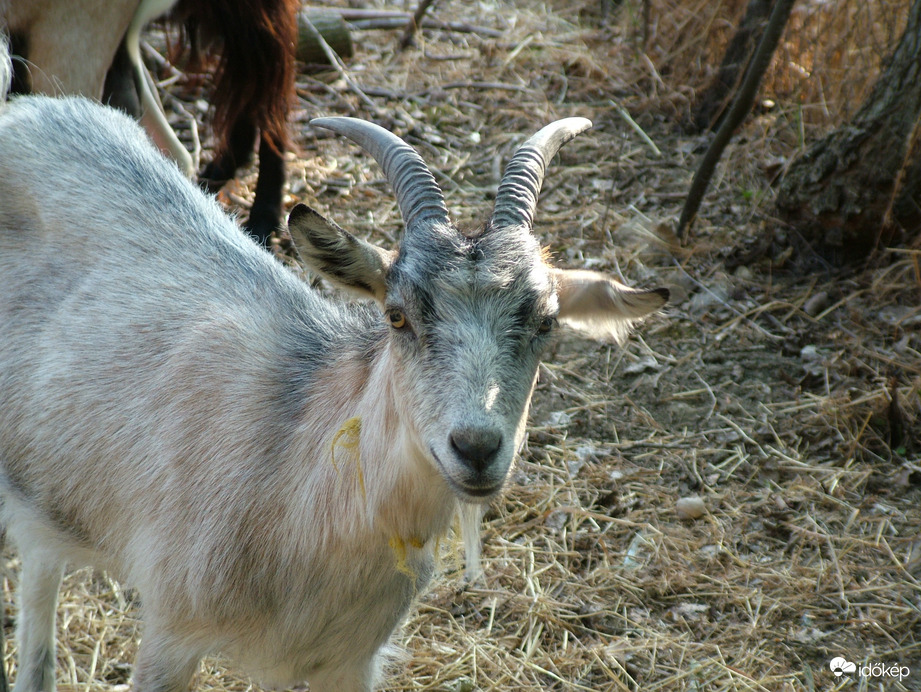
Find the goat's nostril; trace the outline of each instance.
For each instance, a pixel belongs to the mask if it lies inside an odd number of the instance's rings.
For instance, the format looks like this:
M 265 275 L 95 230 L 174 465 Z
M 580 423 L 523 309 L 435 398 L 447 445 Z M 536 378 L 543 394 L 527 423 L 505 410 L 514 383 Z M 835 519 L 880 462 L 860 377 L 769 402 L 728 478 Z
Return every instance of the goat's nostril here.
M 453 430 L 450 435 L 450 443 L 453 450 L 462 461 L 476 471 L 481 472 L 485 470 L 495 458 L 502 444 L 503 439 L 501 431 L 493 428 L 466 427 Z

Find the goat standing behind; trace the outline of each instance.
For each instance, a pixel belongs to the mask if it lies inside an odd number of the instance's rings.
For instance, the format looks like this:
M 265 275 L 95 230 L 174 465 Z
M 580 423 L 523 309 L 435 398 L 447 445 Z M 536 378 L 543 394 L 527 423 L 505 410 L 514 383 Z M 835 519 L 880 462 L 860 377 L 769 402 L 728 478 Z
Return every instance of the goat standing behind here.
M 0 31 L 5 27 L 12 37 L 15 51 L 25 58 L 29 67 L 20 74 L 21 90 L 45 94 L 77 94 L 113 103 L 142 120 L 155 141 L 191 176 L 194 162 L 168 125 L 139 55 L 139 34 L 149 21 L 164 15 L 170 24 L 184 26 L 192 44 L 220 52 L 212 95 L 214 111 L 213 129 L 216 140 L 214 157 L 202 172 L 202 183 L 214 193 L 251 160 L 258 133 L 259 172 L 253 204 L 244 228 L 264 246 L 281 222 L 285 171 L 283 153 L 289 145 L 287 114 L 294 95 L 297 0 L 61 0 L 0 0 Z
M 499 493 L 520 444 L 540 356 L 559 319 L 599 335 L 613 333 L 665 304 L 667 291 L 633 291 L 600 274 L 551 268 L 530 229 L 545 166 L 560 146 L 591 124 L 577 117 L 546 127 L 517 150 L 503 178 L 492 215 L 481 232 L 462 234 L 450 222 L 441 192 L 419 156 L 397 137 L 369 123 L 340 117 L 315 121 L 357 141 L 377 159 L 394 189 L 406 227 L 399 253 L 376 248 L 300 205 L 288 219 L 308 263 L 334 281 L 375 299 L 369 304 L 347 304 L 320 296 L 244 236 L 219 207 L 158 154 L 134 121 L 81 98 L 22 97 L 0 107 L 0 489 L 3 523 L 20 550 L 17 692 L 54 690 L 54 606 L 65 563 L 95 564 L 138 588 L 144 631 L 133 676 L 137 692 L 185 690 L 202 656 L 223 651 L 264 684 L 288 686 L 307 680 L 312 692 L 368 691 L 376 681 L 378 653 L 432 573 L 434 545 L 460 503 L 480 503 Z

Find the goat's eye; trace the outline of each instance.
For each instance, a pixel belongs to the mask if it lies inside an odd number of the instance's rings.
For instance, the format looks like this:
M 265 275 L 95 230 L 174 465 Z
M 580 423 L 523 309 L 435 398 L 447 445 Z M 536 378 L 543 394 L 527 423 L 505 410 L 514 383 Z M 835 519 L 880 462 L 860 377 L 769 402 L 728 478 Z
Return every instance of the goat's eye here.
M 543 318 L 538 328 L 538 333 L 543 334 L 547 334 L 552 330 L 556 323 L 556 319 L 548 316 Z
M 402 329 L 407 325 L 407 321 L 405 315 L 402 311 L 394 309 L 387 312 L 387 317 L 391 326 L 396 329 Z

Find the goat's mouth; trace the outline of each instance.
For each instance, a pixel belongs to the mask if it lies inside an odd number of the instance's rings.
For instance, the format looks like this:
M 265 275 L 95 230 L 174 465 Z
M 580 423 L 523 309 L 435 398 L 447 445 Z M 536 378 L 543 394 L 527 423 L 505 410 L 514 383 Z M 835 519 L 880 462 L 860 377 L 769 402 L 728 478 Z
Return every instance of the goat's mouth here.
M 504 484 L 505 478 L 504 474 L 498 481 L 482 482 L 465 482 L 454 475 L 430 445 L 429 452 L 442 476 L 447 482 L 452 491 L 462 500 L 475 503 L 485 501 L 496 495 L 501 489 Z

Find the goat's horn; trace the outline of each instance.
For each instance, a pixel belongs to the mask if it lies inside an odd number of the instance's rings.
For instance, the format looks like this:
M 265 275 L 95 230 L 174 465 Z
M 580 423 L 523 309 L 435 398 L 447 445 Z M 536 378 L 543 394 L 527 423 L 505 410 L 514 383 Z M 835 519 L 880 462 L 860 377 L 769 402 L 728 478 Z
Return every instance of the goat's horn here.
M 448 214 L 443 195 L 432 174 L 417 152 L 396 135 L 373 123 L 356 118 L 342 117 L 324 117 L 311 120 L 311 125 L 322 127 L 347 137 L 367 151 L 380 165 L 394 192 L 406 229 L 415 228 L 416 224 L 424 221 L 449 224 Z
M 497 227 L 524 225 L 531 228 L 547 164 L 565 143 L 592 126 L 591 120 L 579 117 L 573 117 L 556 121 L 544 127 L 518 148 L 508 163 L 498 189 L 491 225 Z

